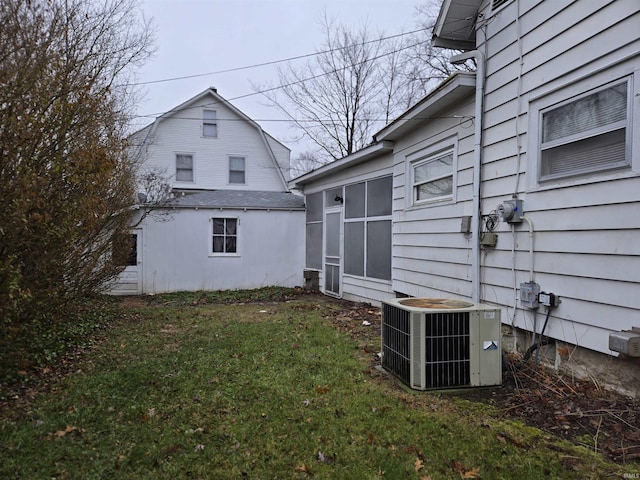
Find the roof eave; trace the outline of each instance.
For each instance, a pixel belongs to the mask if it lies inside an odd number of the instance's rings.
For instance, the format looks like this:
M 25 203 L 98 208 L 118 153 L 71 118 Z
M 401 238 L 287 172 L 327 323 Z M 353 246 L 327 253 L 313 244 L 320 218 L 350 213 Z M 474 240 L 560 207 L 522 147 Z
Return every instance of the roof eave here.
M 373 136 L 376 141 L 394 141 L 401 136 L 414 129 L 420 122 L 428 120 L 430 116 L 454 104 L 467 95 L 475 89 L 475 73 L 458 72 L 445 81 L 427 96 L 393 122 L 382 129 Z
M 289 181 L 290 188 L 299 188 L 313 181 L 315 181 L 372 159 L 388 152 L 392 152 L 393 148 L 392 142 L 382 141 L 384 142 L 377 142 L 361 149 L 354 153 L 343 158 L 324 165 L 318 168 Z
M 476 48 L 476 41 L 475 34 L 476 20 L 483 0 L 444 0 L 434 27 L 433 32 L 432 44 L 437 47 L 458 50 L 472 50 Z

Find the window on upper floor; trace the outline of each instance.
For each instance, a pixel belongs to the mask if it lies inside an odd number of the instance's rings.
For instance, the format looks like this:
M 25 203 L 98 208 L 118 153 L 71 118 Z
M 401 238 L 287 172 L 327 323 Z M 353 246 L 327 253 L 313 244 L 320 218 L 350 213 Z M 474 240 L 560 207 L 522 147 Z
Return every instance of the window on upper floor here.
M 211 219 L 212 225 L 212 234 L 211 253 L 215 255 L 226 254 L 238 254 L 238 218 L 231 218 L 219 217 Z
M 229 156 L 229 184 L 246 184 L 246 158 L 239 156 Z
M 193 155 L 191 154 L 176 154 L 176 168 L 175 177 L 176 181 L 181 182 L 194 182 Z
M 454 187 L 454 149 L 448 149 L 433 154 L 429 154 L 425 157 L 414 160 L 411 164 L 412 176 L 413 204 L 422 204 L 436 201 L 453 199 Z
M 210 137 L 214 138 L 217 137 L 217 116 L 215 110 L 203 110 L 203 127 L 202 133 L 204 137 Z
M 630 156 L 627 146 L 631 143 L 628 139 L 631 128 L 630 101 L 630 79 L 616 82 L 547 108 L 540 110 L 539 154 L 538 179 L 542 182 L 596 172 L 630 167 Z

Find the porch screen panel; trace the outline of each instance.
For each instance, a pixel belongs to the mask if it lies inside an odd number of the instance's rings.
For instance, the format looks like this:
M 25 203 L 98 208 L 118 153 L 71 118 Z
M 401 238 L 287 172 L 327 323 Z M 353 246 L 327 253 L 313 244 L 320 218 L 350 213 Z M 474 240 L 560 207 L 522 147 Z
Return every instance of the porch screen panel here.
M 310 223 L 306 225 L 306 268 L 315 269 L 322 270 L 322 249 L 323 227 L 322 221 L 318 223 Z
M 385 220 L 381 221 L 371 221 L 367 223 L 367 233 L 366 276 L 386 280 L 391 280 L 391 233 L 392 229 L 390 220 Z
M 365 182 L 359 183 L 345 187 L 345 218 L 360 218 L 365 216 Z
M 367 184 L 367 217 L 374 217 L 391 215 L 392 211 L 392 198 L 393 180 L 391 176 L 390 176 L 368 181 Z
M 344 224 L 344 255 L 345 259 L 344 270 L 346 274 L 364 276 L 364 234 L 365 236 L 364 222 L 350 222 Z
M 322 270 L 322 261 L 323 217 L 323 192 L 318 192 L 311 194 L 305 196 L 306 208 L 306 259 L 305 264 L 306 268 Z

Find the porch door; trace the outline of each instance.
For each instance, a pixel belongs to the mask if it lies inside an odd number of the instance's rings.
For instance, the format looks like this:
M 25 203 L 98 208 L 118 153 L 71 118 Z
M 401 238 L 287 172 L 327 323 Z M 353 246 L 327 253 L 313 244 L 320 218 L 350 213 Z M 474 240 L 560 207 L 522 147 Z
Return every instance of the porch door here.
M 325 293 L 339 297 L 341 296 L 342 270 L 341 260 L 342 256 L 342 208 L 336 209 L 328 209 L 325 213 L 325 233 L 324 278 L 324 286 Z

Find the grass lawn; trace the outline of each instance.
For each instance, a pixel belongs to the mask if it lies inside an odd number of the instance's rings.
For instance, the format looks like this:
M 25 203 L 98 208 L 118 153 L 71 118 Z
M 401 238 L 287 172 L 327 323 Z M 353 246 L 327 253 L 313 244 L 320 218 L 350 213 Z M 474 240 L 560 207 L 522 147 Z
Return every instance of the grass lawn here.
M 380 479 L 547 479 L 624 478 L 632 478 L 638 471 L 604 461 L 600 456 L 523 425 L 506 420 L 488 406 L 436 393 L 409 391 L 371 366 L 371 348 L 363 349 L 360 341 L 334 327 L 333 319 L 344 315 L 344 304 L 313 296 L 275 303 L 212 304 L 189 297 L 155 297 L 153 303 L 121 307 L 123 319 L 111 327 L 106 340 L 84 355 L 72 373 L 33 400 L 3 412 L 0 421 L 0 478 L 39 479 Z

